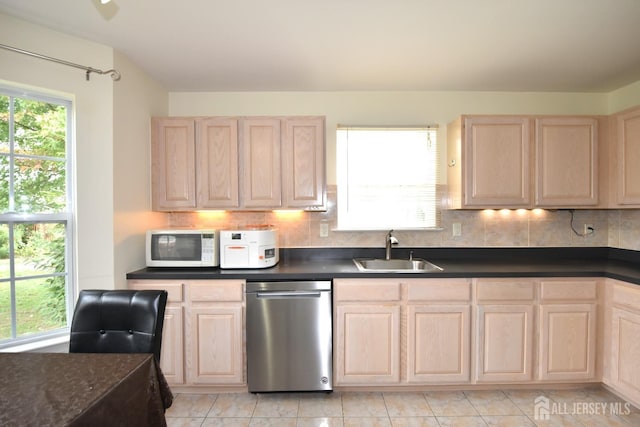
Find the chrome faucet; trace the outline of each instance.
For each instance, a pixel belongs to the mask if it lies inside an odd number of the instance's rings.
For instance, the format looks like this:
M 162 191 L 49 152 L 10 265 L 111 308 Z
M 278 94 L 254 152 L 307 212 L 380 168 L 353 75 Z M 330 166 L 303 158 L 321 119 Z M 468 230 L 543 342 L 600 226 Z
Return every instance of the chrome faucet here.
M 392 245 L 397 245 L 399 242 L 396 237 L 392 236 L 393 230 L 391 230 L 387 233 L 385 241 L 385 251 L 386 249 L 385 259 L 388 260 L 391 258 L 391 251 Z

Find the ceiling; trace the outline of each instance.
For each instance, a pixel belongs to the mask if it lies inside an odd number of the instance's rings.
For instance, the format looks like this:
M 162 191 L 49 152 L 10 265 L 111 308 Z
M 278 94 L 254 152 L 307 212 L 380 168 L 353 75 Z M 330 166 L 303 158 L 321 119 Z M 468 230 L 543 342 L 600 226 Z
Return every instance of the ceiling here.
M 357 90 L 536 91 L 607 92 L 640 80 L 640 0 L 320 0 L 230 0 L 114 0 L 118 12 L 110 19 L 105 19 L 98 9 L 97 0 L 0 0 L 0 11 L 76 36 L 110 46 L 123 53 L 170 91 L 328 91 Z M 87 64 L 100 69 L 101 64 Z

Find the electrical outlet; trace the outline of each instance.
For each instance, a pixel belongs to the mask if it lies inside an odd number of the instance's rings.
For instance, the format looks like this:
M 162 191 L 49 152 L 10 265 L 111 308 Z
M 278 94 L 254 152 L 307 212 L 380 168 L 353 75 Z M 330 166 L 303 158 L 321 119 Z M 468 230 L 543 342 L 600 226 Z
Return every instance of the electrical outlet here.
M 461 236 L 461 223 L 453 223 L 452 226 L 452 236 L 454 237 Z
M 595 231 L 595 229 L 593 225 L 591 224 L 584 224 L 583 227 L 583 233 L 585 236 L 588 235 L 593 234 Z
M 327 223 L 320 223 L 320 231 L 319 233 L 320 237 L 328 237 L 329 232 L 329 228 Z

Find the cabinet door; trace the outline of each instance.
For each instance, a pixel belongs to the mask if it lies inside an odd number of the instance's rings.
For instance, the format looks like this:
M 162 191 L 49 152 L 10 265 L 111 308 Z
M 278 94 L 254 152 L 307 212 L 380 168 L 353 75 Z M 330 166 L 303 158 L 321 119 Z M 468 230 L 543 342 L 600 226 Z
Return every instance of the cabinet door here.
M 539 348 L 540 380 L 589 380 L 595 377 L 596 329 L 596 307 L 592 304 L 559 304 L 557 305 L 540 305 L 540 337 Z
M 611 350 L 610 354 L 611 374 L 612 387 L 617 391 L 636 404 L 640 401 L 640 366 L 638 362 L 640 359 L 640 314 L 614 307 L 612 310 Z
M 191 119 L 165 118 L 153 118 L 152 123 L 152 169 L 153 209 L 161 211 L 182 210 L 187 210 L 196 208 L 195 149 L 195 122 Z
M 183 307 L 179 306 L 167 306 L 165 309 L 160 364 L 161 369 L 166 379 L 169 384 L 184 384 L 184 349 L 183 338 L 184 334 L 183 325 Z
M 325 159 L 324 118 L 288 118 L 285 122 L 282 151 L 283 165 L 282 173 L 284 189 L 284 207 L 295 208 L 323 207 L 325 203 Z
M 188 382 L 194 384 L 234 384 L 238 385 L 244 383 L 243 354 L 243 336 L 242 305 L 237 306 L 203 307 L 192 307 L 190 313 L 190 324 L 188 330 L 188 347 L 190 351 L 187 367 Z
M 276 208 L 282 206 L 281 164 L 281 150 L 280 119 L 250 118 L 242 120 L 241 148 L 242 152 L 242 196 L 244 207 L 251 208 Z
M 466 305 L 457 305 L 453 306 L 443 305 L 417 306 L 409 305 L 407 311 L 408 315 L 407 342 L 408 347 L 407 362 L 407 382 L 415 383 L 469 382 L 470 378 L 470 306 Z
M 336 308 L 337 312 L 336 317 L 336 384 L 398 384 L 400 380 L 400 305 L 380 305 L 340 305 Z
M 464 121 L 464 205 L 477 207 L 522 206 L 531 206 L 530 187 L 530 169 L 531 143 L 530 123 L 529 118 L 496 116 L 494 117 L 467 117 Z
M 236 119 L 223 118 L 201 119 L 196 122 L 196 152 L 198 165 L 197 172 L 197 202 L 198 208 L 239 208 L 238 141 L 238 123 Z
M 184 297 L 184 286 L 181 281 L 173 280 L 127 280 L 127 286 L 129 289 L 140 290 L 157 290 L 159 289 L 167 291 L 167 304 L 165 311 L 163 327 L 160 366 L 166 379 L 169 384 L 184 384 L 185 379 L 184 372 L 184 309 L 183 305 Z
M 533 315 L 534 311 L 533 305 L 482 305 L 478 307 L 477 355 L 478 359 L 476 376 L 478 381 L 485 382 L 520 382 L 532 380 Z
M 618 204 L 623 205 L 640 205 L 640 168 L 637 166 L 640 165 L 640 107 L 617 116 L 617 157 L 618 189 Z
M 536 152 L 536 205 L 546 207 L 592 206 L 598 204 L 598 178 L 597 137 L 598 133 L 597 120 L 592 118 L 542 118 L 536 120 L 535 148 Z

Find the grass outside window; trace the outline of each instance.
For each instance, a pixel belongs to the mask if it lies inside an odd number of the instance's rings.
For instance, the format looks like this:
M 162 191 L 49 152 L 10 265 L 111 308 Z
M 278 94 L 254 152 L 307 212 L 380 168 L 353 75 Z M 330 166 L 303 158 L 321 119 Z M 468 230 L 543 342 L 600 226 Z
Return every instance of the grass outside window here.
M 17 275 L 26 279 L 16 280 L 16 316 L 18 320 L 17 325 L 17 335 L 22 336 L 30 334 L 66 327 L 66 319 L 52 319 L 43 305 L 43 301 L 48 301 L 50 293 L 46 285 L 46 278 L 39 277 L 29 278 L 43 273 L 27 260 L 16 259 L 17 269 L 21 272 Z M 0 282 L 0 340 L 11 337 L 11 295 L 9 282 Z M 0 278 L 6 278 L 9 274 L 9 259 L 2 259 L 0 263 Z

